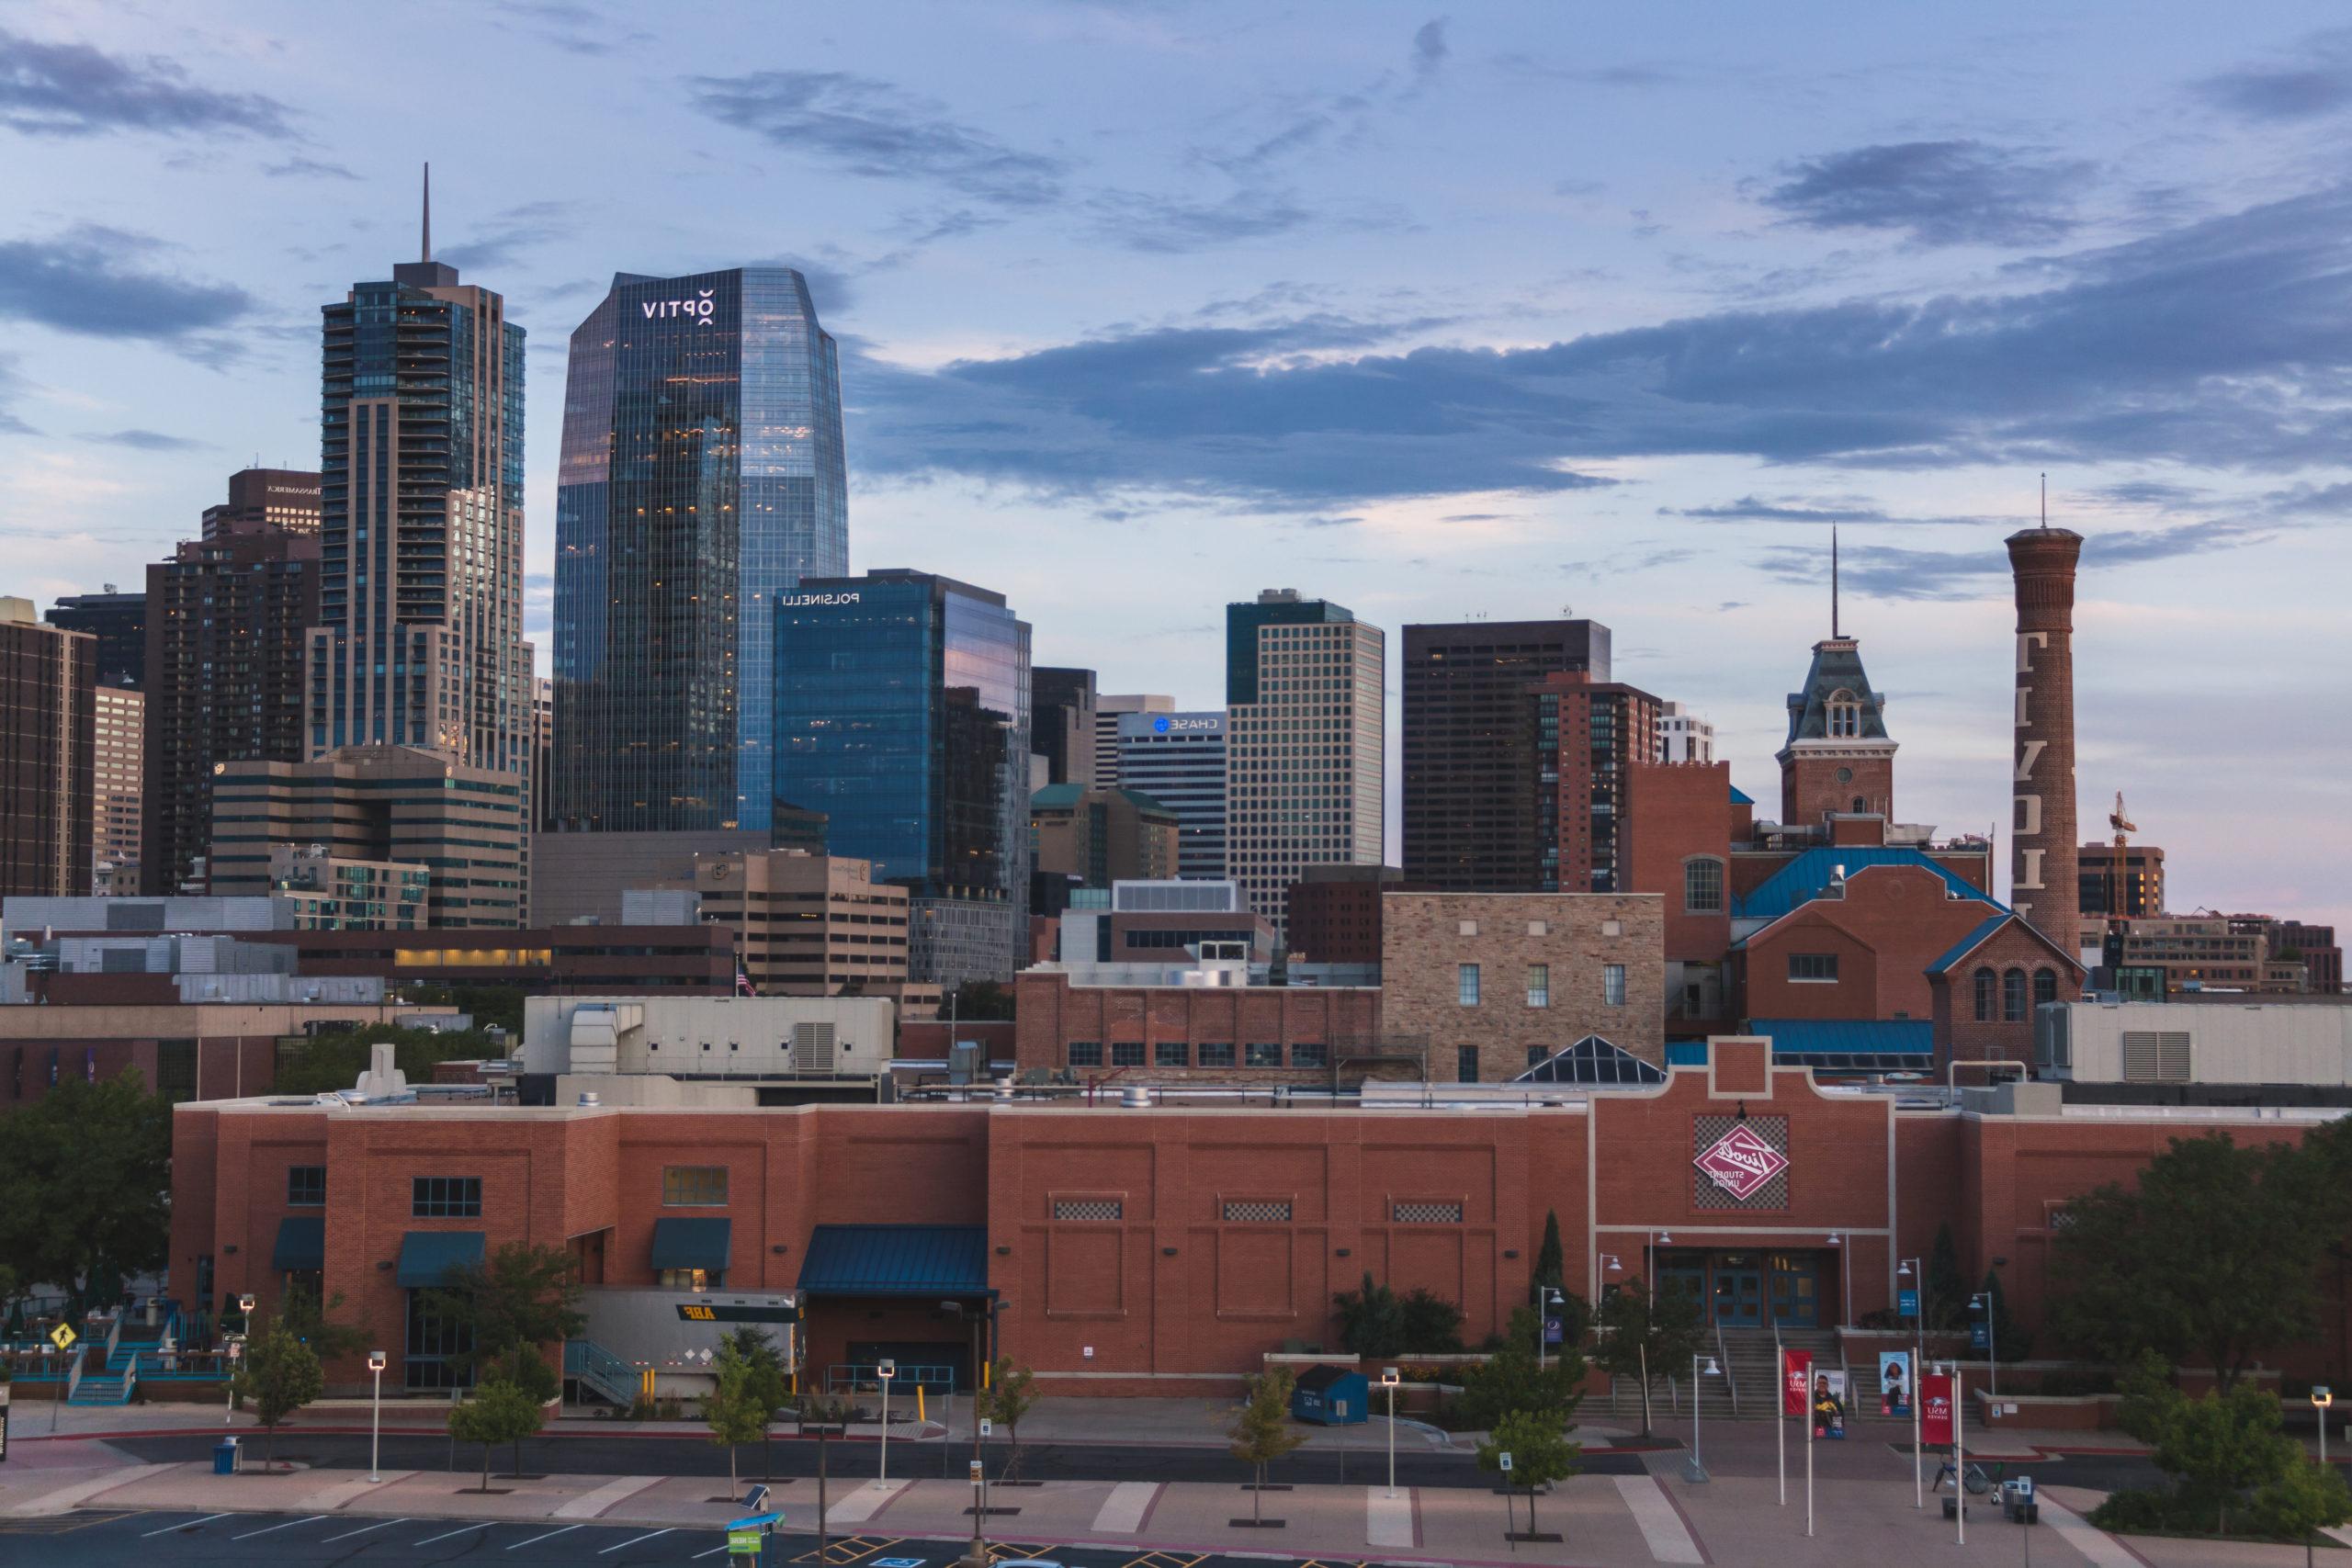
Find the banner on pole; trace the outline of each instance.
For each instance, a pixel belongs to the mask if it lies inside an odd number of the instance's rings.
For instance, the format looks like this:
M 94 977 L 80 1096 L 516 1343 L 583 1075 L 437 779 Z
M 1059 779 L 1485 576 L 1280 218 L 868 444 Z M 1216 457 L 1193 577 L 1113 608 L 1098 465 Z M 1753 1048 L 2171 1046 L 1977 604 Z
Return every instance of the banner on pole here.
M 1843 1369 L 1825 1370 L 1815 1372 L 1812 1404 L 1815 1437 L 1840 1441 L 1846 1437 L 1845 1421 L 1847 1407 L 1847 1375 Z
M 1881 1415 L 1890 1416 L 1908 1416 L 1911 1413 L 1911 1354 L 1908 1350 L 1879 1351 L 1880 1393 Z
M 1949 1446 L 1952 1443 L 1954 1408 L 1953 1380 L 1950 1374 L 1928 1373 L 1919 1377 L 1917 1383 L 1921 1415 L 1921 1434 L 1923 1442 L 1932 1445 Z
M 1783 1349 L 1781 1354 L 1782 1415 L 1803 1416 L 1809 1413 L 1813 1352 L 1802 1349 Z

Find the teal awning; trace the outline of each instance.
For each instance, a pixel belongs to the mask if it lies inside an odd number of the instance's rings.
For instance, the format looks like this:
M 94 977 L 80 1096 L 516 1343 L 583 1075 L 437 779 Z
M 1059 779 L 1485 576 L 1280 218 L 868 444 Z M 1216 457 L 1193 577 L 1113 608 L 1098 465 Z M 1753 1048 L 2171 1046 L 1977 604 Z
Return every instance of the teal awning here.
M 877 1225 L 828 1224 L 815 1226 L 797 1281 L 805 1294 L 831 1296 L 916 1295 L 970 1297 L 988 1293 L 987 1229 L 980 1225 Z
M 276 1271 L 324 1269 L 324 1217 L 314 1216 L 288 1216 L 282 1219 L 276 1236 L 271 1267 Z
M 401 1289 L 436 1288 L 446 1283 L 447 1275 L 454 1269 L 481 1265 L 486 1256 L 486 1235 L 481 1231 L 455 1231 L 447 1232 L 409 1232 L 404 1235 L 398 1264 L 396 1281 Z
M 721 1272 L 729 1267 L 732 1221 L 724 1217 L 666 1217 L 656 1220 L 651 1248 L 651 1267 L 655 1269 L 700 1269 Z

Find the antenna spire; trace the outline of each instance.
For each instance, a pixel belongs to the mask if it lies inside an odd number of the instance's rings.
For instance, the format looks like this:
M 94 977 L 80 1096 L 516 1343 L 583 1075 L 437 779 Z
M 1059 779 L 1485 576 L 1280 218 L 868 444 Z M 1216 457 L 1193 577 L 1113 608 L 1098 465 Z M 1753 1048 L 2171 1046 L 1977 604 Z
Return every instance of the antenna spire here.
M 2045 471 L 2041 474 L 2041 527 L 2048 529 L 2047 502 L 2047 476 Z
M 1832 604 L 1833 615 L 1832 637 L 1836 640 L 1840 635 L 1838 548 L 1837 526 L 1833 523 L 1832 535 Z
M 421 242 L 421 262 L 430 263 L 432 256 L 430 220 L 430 164 L 427 161 L 424 166 L 424 178 Z

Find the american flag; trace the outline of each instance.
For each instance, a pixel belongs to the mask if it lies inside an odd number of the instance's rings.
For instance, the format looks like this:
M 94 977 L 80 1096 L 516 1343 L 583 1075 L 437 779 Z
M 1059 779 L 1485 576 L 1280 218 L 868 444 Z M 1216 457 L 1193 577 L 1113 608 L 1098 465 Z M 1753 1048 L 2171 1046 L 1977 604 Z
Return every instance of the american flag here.
M 753 997 L 757 994 L 743 967 L 739 964 L 735 983 L 735 995 L 741 997 Z

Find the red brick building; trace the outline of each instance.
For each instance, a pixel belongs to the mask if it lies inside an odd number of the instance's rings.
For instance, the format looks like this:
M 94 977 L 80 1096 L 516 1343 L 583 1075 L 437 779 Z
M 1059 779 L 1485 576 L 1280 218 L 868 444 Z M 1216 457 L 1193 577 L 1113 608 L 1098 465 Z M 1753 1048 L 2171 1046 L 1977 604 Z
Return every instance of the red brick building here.
M 1069 1072 L 1082 1080 L 1148 1068 L 1154 1082 L 1171 1070 L 1229 1083 L 1329 1082 L 1336 1071 L 1360 1080 L 1381 1037 L 1381 991 L 1374 987 L 1168 986 L 1074 985 L 1068 972 L 1030 970 L 1015 976 L 1017 1059 L 1021 1071 Z

